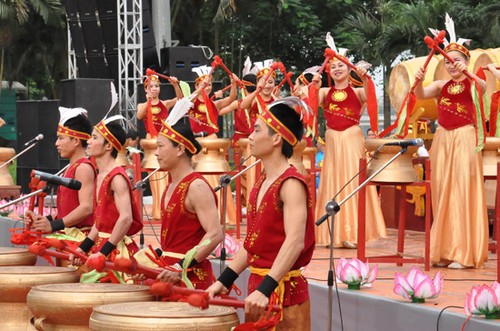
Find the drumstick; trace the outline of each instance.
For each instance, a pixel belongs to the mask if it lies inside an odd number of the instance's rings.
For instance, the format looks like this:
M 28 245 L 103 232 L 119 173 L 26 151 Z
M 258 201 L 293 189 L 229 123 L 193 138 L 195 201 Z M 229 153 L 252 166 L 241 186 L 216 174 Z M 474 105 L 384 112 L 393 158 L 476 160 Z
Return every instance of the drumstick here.
M 456 61 L 451 58 L 446 52 L 437 45 L 434 46 L 434 41 L 431 37 L 427 36 L 424 39 L 424 40 L 428 45 L 430 47 L 434 47 L 440 54 L 444 56 L 444 58 L 448 60 L 452 65 L 454 65 Z M 466 70 L 465 69 L 462 73 L 472 80 L 474 79 L 471 73 Z

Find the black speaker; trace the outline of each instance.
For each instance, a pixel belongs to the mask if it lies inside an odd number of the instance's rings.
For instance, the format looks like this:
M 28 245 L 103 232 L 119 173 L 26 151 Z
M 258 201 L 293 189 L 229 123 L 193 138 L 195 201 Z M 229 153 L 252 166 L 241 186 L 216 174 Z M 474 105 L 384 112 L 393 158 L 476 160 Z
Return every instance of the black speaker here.
M 17 109 L 17 146 L 16 151 L 19 153 L 27 148 L 24 144 L 35 137 L 39 134 L 43 134 L 44 138 L 37 143 L 31 148 L 17 158 L 17 185 L 20 185 L 25 193 L 29 191 L 30 174 L 33 169 L 51 173 L 57 172 L 61 167 L 61 162 L 54 144 L 57 136 L 56 130 L 59 119 L 59 113 L 58 108 L 59 104 L 59 100 L 51 100 L 47 101 L 18 101 L 16 105 Z
M 161 49 L 161 61 L 162 65 L 161 72 L 167 75 L 174 76 L 185 81 L 194 81 L 198 76 L 192 71 L 192 68 L 210 64 L 210 60 L 206 57 L 202 47 L 170 47 Z
M 157 70 L 161 67 L 158 59 L 158 55 L 156 49 L 156 45 L 153 27 L 152 20 L 152 16 L 149 4 L 149 1 L 142 1 L 142 7 L 143 11 L 142 15 L 143 33 L 143 68 L 153 68 Z
M 77 78 L 79 79 L 70 79 L 61 81 L 60 90 L 60 106 L 71 108 L 78 107 L 82 107 L 88 111 L 88 115 L 90 122 L 94 125 L 98 123 L 108 111 L 111 104 L 111 83 L 114 80 L 108 79 Z M 111 114 L 118 114 L 118 106 L 117 104 Z

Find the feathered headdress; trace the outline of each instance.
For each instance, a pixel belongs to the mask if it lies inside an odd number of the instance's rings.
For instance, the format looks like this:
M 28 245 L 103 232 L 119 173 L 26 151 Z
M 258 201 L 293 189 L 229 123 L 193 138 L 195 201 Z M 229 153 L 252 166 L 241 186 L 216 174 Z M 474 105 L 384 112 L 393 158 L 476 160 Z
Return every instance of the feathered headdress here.
M 121 115 L 114 115 L 108 118 L 108 116 L 118 102 L 118 95 L 115 86 L 111 81 L 111 97 L 112 99 L 110 107 L 104 118 L 94 127 L 117 151 L 121 151 L 123 147 L 122 143 L 120 142 L 108 128 L 107 125 L 112 122 L 119 121 L 120 125 L 126 131 L 129 127 L 133 128 L 131 122 Z
M 305 76 L 306 74 L 310 74 L 314 75 L 314 74 L 318 73 L 321 68 L 320 66 L 314 66 L 304 70 L 299 76 L 298 79 L 305 85 L 309 85 L 310 82 L 309 82 Z
M 87 132 L 78 131 L 65 126 L 65 123 L 70 119 L 77 117 L 79 115 L 83 115 L 87 117 L 88 113 L 86 109 L 80 107 L 74 108 L 59 107 L 60 119 L 57 130 L 57 134 L 67 136 L 84 140 L 90 139 L 90 134 Z
M 257 80 L 262 77 L 266 76 L 267 74 L 270 70 L 271 65 L 275 62 L 274 61 L 273 59 L 269 59 L 259 62 L 254 62 L 254 66 L 258 69 L 257 74 L 256 73 Z M 272 77 L 275 78 L 276 78 L 276 74 L 273 70 Z
M 341 56 L 346 57 L 346 54 L 348 49 L 344 48 L 339 48 L 337 49 L 334 39 L 329 31 L 328 33 L 327 31 L 326 38 L 326 42 L 329 48 L 330 48 L 334 51 L 336 56 Z M 336 59 L 334 58 L 330 61 L 335 61 Z
M 210 74 L 212 67 L 204 65 L 202 66 L 192 68 L 192 72 L 195 72 L 198 76 L 195 81 L 196 85 L 197 84 L 200 82 Z
M 192 140 L 183 135 L 173 128 L 182 118 L 185 118 L 188 111 L 192 106 L 191 98 L 184 98 L 176 102 L 173 108 L 170 112 L 167 118 L 163 123 L 162 127 L 159 133 L 167 138 L 180 144 L 184 146 L 187 150 L 193 154 L 197 154 L 199 148 L 193 143 L 194 135 Z
M 459 38 L 457 41 L 454 22 L 447 12 L 445 15 L 445 26 L 450 38 L 449 41 L 445 38 L 443 43 L 445 47 L 444 50 L 447 53 L 451 51 L 457 51 L 463 54 L 468 58 L 470 58 L 470 53 L 468 49 L 463 44 L 469 45 L 472 39 L 463 38 Z M 440 31 L 435 29 L 429 28 L 429 29 L 434 36 L 438 35 Z
M 259 116 L 263 121 L 277 133 L 281 135 L 285 141 L 287 141 L 291 146 L 295 146 L 299 141 L 297 137 L 291 132 L 289 128 L 284 125 L 270 110 L 275 106 L 281 104 L 285 104 L 299 114 L 302 122 L 306 122 L 311 115 L 312 117 L 312 111 L 308 105 L 298 97 L 292 97 L 286 97 L 275 101 L 268 105 L 267 109 L 263 110 L 263 111 Z

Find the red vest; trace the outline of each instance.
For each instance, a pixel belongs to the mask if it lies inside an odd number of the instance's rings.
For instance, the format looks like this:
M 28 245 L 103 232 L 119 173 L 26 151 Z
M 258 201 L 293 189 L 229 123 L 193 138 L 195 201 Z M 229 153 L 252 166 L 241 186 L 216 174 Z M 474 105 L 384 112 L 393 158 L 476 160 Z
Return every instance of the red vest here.
M 455 129 L 467 125 L 474 124 L 474 116 L 475 108 L 472 97 L 471 90 L 471 82 L 467 79 L 457 82 L 450 80 L 444 85 L 438 98 L 438 102 L 437 106 L 438 112 L 438 121 L 439 125 L 448 130 Z
M 210 186 L 204 177 L 195 171 L 183 178 L 175 189 L 166 207 L 165 197 L 169 184 L 163 194 L 161 202 L 162 217 L 161 238 L 161 247 L 163 251 L 184 254 L 195 246 L 198 245 L 206 233 L 201 224 L 196 214 L 186 209 L 185 200 L 190 186 L 193 181 L 197 179 L 201 179 Z M 192 271 L 188 272 L 188 277 L 197 289 L 205 289 L 213 283 L 215 279 L 212 270 L 211 263 L 207 260 L 205 260 L 192 267 Z M 162 259 L 167 264 L 172 265 L 180 260 L 176 258 L 164 256 Z M 212 192 L 215 200 L 216 195 Z
M 63 218 L 75 209 L 80 204 L 78 194 L 78 190 L 74 190 L 66 187 L 62 185 L 59 185 L 57 191 L 57 219 Z M 94 172 L 94 175 L 96 175 L 96 171 L 94 166 L 92 162 L 87 158 L 81 158 L 73 164 L 68 167 L 63 176 L 65 178 L 74 179 L 77 168 L 82 164 L 89 164 L 92 168 Z M 93 215 L 91 214 L 79 223 L 74 226 L 78 228 L 90 227 L 94 224 Z
M 209 114 L 209 109 L 206 104 L 198 99 L 194 100 L 194 105 L 188 112 L 190 118 L 190 122 L 193 133 L 206 132 L 208 135 L 216 133 L 219 131 L 217 122 L 218 118 L 218 111 L 214 102 L 210 100 L 211 105 L 214 112 L 213 114 Z
M 262 175 L 251 191 L 248 206 L 248 233 L 244 242 L 244 247 L 248 253 L 248 262 L 250 266 L 261 268 L 271 268 L 286 237 L 285 232 L 282 205 L 279 196 L 281 187 L 288 178 L 295 178 L 301 181 L 307 190 L 307 221 L 304 242 L 304 248 L 290 270 L 295 270 L 307 265 L 311 260 L 315 245 L 313 204 L 306 180 L 294 167 L 290 167 L 269 187 L 262 200 L 258 210 L 256 208 L 257 198 L 261 187 L 266 175 Z M 301 303 L 308 299 L 307 281 L 303 276 L 291 278 L 290 282 L 285 282 L 285 295 L 283 305 L 287 306 Z M 249 280 L 248 293 L 253 292 L 261 282 L 263 277 L 252 274 Z
M 161 131 L 162 124 L 161 120 L 165 121 L 168 116 L 169 112 L 167 108 L 160 99 L 159 102 L 155 105 L 151 104 L 150 108 L 152 116 L 152 122 L 157 132 Z M 146 121 L 147 123 L 147 118 L 142 119 L 147 128 L 147 126 Z
M 119 217 L 119 213 L 116 206 L 112 190 L 111 189 L 111 182 L 113 178 L 118 175 L 123 176 L 128 184 L 128 188 L 131 201 L 132 215 L 132 223 L 126 235 L 131 236 L 138 233 L 143 227 L 142 216 L 134 198 L 132 192 L 132 187 L 125 171 L 122 167 L 116 167 L 105 177 L 98 192 L 94 192 L 94 221 L 98 232 L 111 233 Z M 107 240 L 101 240 L 93 247 L 93 251 L 98 251 L 105 242 Z
M 333 86 L 328 92 L 324 104 L 324 115 L 327 127 L 339 131 L 343 131 L 352 126 L 359 124 L 361 113 L 362 104 L 360 102 L 351 86 L 349 86 L 344 89 L 338 89 Z

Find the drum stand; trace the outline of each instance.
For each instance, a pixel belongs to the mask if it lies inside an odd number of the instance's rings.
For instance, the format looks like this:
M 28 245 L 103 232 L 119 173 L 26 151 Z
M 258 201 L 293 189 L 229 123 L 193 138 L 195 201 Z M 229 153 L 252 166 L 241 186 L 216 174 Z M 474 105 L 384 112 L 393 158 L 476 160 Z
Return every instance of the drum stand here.
M 221 220 L 223 236 L 223 239 L 221 243 L 220 258 L 220 273 L 222 273 L 225 267 L 226 253 L 225 243 L 226 229 L 226 213 L 227 203 L 226 199 L 227 195 L 227 186 L 234 180 L 256 165 L 262 161 L 260 159 L 250 165 L 233 176 L 226 174 L 220 177 L 220 185 L 213 190 L 216 192 L 222 189 L 221 196 L 222 201 L 221 208 L 222 206 L 221 215 Z
M 333 257 L 334 235 L 334 216 L 340 211 L 340 207 L 348 200 L 360 190 L 366 186 L 371 180 L 388 166 L 396 159 L 407 151 L 407 147 L 402 146 L 401 150 L 397 153 L 389 160 L 378 169 L 352 192 L 340 202 L 337 203 L 334 197 L 326 203 L 325 208 L 326 213 L 314 223 L 318 226 L 327 221 L 330 216 L 332 218 L 330 234 L 329 261 L 329 267 L 327 280 L 328 290 L 328 331 L 333 330 L 332 320 L 333 314 L 333 296 L 334 274 L 334 261 Z M 354 175 L 358 177 L 358 174 Z M 343 325 L 341 329 L 343 330 Z

